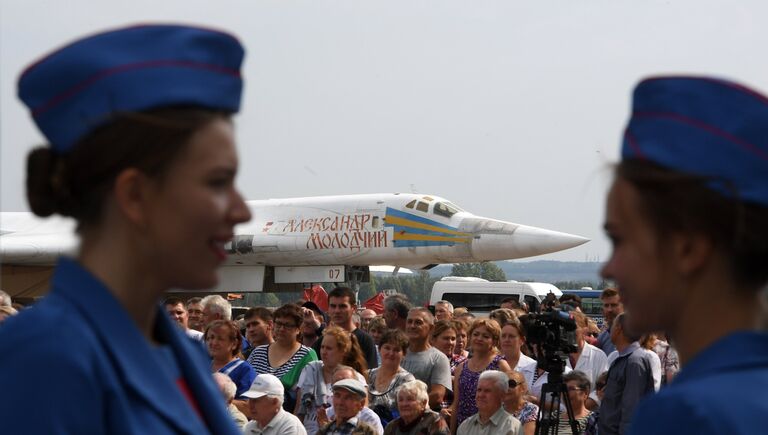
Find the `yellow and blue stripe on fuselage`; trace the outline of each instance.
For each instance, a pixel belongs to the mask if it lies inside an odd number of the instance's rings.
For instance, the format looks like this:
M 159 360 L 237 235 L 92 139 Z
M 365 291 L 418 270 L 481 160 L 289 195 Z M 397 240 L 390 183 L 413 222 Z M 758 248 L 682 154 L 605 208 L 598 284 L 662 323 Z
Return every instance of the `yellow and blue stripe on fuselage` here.
M 393 227 L 393 242 L 395 247 L 440 246 L 452 246 L 458 243 L 470 243 L 472 239 L 472 234 L 459 231 L 454 227 L 440 223 L 436 221 L 389 207 L 387 207 L 384 221 L 386 227 Z

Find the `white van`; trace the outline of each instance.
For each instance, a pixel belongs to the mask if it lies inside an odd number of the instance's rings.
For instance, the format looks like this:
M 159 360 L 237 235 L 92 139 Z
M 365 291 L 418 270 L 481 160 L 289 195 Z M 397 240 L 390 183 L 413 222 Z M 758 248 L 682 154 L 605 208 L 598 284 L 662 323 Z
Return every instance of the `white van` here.
M 559 299 L 563 293 L 552 284 L 544 283 L 509 281 L 503 282 L 491 282 L 481 278 L 461 277 L 454 277 L 448 276 L 435 283 L 431 293 L 430 306 L 434 306 L 437 301 L 444 300 L 451 302 L 454 307 L 467 307 L 469 311 L 478 316 L 487 316 L 492 310 L 500 307 L 502 300 L 513 297 L 528 304 L 530 312 L 538 311 L 541 303 L 548 294 L 552 293 Z

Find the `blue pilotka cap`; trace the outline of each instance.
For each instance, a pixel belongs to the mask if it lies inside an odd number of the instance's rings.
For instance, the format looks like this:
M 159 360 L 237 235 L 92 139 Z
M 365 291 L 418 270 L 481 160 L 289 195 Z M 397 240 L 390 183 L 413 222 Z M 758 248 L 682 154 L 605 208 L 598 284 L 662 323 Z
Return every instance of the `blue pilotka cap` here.
M 768 98 L 742 85 L 716 78 L 698 77 L 657 77 L 641 81 L 634 90 L 632 114 L 625 132 L 622 150 L 622 159 L 640 159 L 654 162 L 662 166 L 682 172 L 709 178 L 711 188 L 729 197 L 737 196 L 736 200 L 768 205 Z
M 175 105 L 193 105 L 236 113 L 239 109 L 243 82 L 239 71 L 245 51 L 235 36 L 223 32 L 204 28 L 179 25 L 139 25 L 100 33 L 83 38 L 55 51 L 28 67 L 21 75 L 18 85 L 18 96 L 29 108 L 36 124 L 48 140 L 55 151 L 65 153 L 96 128 L 110 121 L 114 113 L 133 112 Z

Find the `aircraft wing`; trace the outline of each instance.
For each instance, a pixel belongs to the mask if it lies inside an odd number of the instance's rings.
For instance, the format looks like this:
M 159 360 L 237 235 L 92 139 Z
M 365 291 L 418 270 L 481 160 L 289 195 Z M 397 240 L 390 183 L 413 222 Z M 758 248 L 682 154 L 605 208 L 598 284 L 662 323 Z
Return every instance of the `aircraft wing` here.
M 14 265 L 53 266 L 60 255 L 70 255 L 75 252 L 77 244 L 77 238 L 74 232 L 75 225 L 73 220 L 59 217 L 54 217 L 43 219 L 37 217 L 30 213 L 20 212 L 2 212 L 0 216 L 0 262 L 3 266 Z

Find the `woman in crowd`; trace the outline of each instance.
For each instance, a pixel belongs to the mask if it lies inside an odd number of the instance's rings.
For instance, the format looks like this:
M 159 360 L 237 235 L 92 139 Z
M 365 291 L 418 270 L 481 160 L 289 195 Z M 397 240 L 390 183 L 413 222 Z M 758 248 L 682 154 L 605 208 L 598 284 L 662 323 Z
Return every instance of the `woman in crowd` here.
M 517 371 L 508 372 L 509 380 L 509 388 L 506 396 L 504 400 L 504 409 L 511 414 L 521 422 L 524 435 L 533 435 L 535 432 L 536 421 L 538 416 L 538 406 L 526 400 L 528 389 L 527 381 L 523 374 Z
M 761 291 L 768 282 L 768 110 L 768 97 L 739 84 L 714 77 L 655 77 L 643 81 L 634 89 L 632 116 L 625 131 L 622 155 L 606 204 L 605 229 L 613 244 L 613 253 L 601 273 L 619 286 L 629 329 L 638 334 L 664 330 L 674 337 L 682 368 L 675 381 L 637 406 L 630 432 L 634 434 L 713 433 L 746 434 L 764 426 L 768 387 L 768 334 L 759 327 L 765 315 L 765 299 Z
M 400 416 L 385 426 L 384 435 L 446 435 L 450 434 L 447 422 L 437 413 L 427 408 L 429 398 L 426 384 L 419 380 L 412 380 L 401 385 L 397 391 L 397 405 L 400 412 Z
M 256 374 L 271 374 L 278 378 L 284 386 L 285 396 L 283 403 L 283 408 L 288 411 L 295 409 L 296 401 L 296 388 L 301 372 L 308 363 L 318 360 L 314 349 L 301 344 L 298 340 L 299 328 L 303 320 L 303 316 L 300 308 L 293 304 L 286 304 L 274 311 L 273 316 L 273 343 L 256 347 L 251 354 L 248 361 L 255 369 Z M 243 407 L 238 407 L 244 412 Z
M 380 344 L 381 366 L 369 370 L 368 378 L 369 406 L 381 419 L 384 425 L 398 416 L 396 391 L 399 386 L 415 379 L 413 375 L 401 367 L 400 364 L 406 353 L 409 345 L 408 339 L 402 331 L 394 329 L 384 334 Z
M 456 341 L 452 356 L 449 359 L 451 367 L 451 372 L 453 376 L 455 373 L 455 368 L 469 357 L 469 353 L 467 350 L 468 336 L 469 324 L 462 320 L 453 319 L 451 323 L 456 331 Z
M 382 317 L 376 317 L 370 320 L 369 327 L 369 332 L 374 342 L 378 346 L 380 346 L 382 337 L 388 330 L 385 319 Z
M 364 374 L 367 373 L 365 359 L 355 336 L 338 326 L 329 326 L 323 330 L 323 341 L 321 347 L 321 360 L 309 362 L 301 373 L 297 386 L 296 403 L 294 412 L 302 421 L 309 435 L 313 435 L 318 431 L 317 414 L 318 409 L 331 405 L 333 374 L 338 365 L 348 365 L 357 371 L 358 380 L 367 384 Z
M 469 330 L 469 338 L 472 351 L 472 356 L 456 368 L 454 383 L 454 398 L 451 411 L 451 428 L 457 428 L 465 420 L 477 412 L 475 397 L 479 375 L 486 370 L 496 370 L 504 372 L 511 371 L 509 365 L 497 351 L 500 340 L 500 327 L 496 321 L 489 319 L 477 319 Z
M 641 342 L 641 346 L 650 350 L 654 351 L 659 358 L 661 375 L 661 386 L 665 385 L 671 381 L 680 369 L 678 356 L 676 351 L 665 339 L 664 333 L 653 333 L 645 335 Z
M 227 257 L 224 246 L 231 238 L 236 225 L 250 220 L 250 211 L 235 186 L 238 161 L 230 115 L 239 109 L 242 81 L 239 70 L 244 51 L 236 38 L 226 33 L 197 27 L 144 24 L 91 35 L 60 48 L 28 67 L 19 80 L 19 93 L 50 146 L 33 149 L 27 163 L 27 193 L 31 210 L 41 218 L 56 214 L 73 218 L 80 241 L 75 258 L 61 258 L 53 275 L 50 294 L 30 309 L 4 322 L 0 336 L 0 355 L 15 355 L 0 360 L 0 390 L 6 399 L 0 409 L 4 433 L 202 433 L 237 433 L 198 349 L 156 303 L 171 288 L 208 289 L 218 285 L 218 269 Z M 55 406 L 40 406 L 40 391 L 57 401 Z
M 516 319 L 504 325 L 501 330 L 500 347 L 501 352 L 509 365 L 513 370 L 521 373 L 524 377 L 528 386 L 532 384 L 533 379 L 536 369 L 537 361 L 522 353 L 521 350 L 525 343 L 525 338 L 522 325 L 518 319 Z
M 372 318 L 368 325 L 369 331 L 368 331 L 372 338 L 376 347 L 377 353 L 377 363 L 381 364 L 380 344 L 384 334 L 389 330 L 386 324 L 386 320 L 380 316 Z
M 430 340 L 430 344 L 438 350 L 445 354 L 451 363 L 451 367 L 454 368 L 453 359 L 457 336 L 457 332 L 453 321 L 442 320 L 436 322 L 432 330 Z
M 567 386 L 568 394 L 572 407 L 574 420 L 578 423 L 579 435 L 584 434 L 587 426 L 587 422 L 593 412 L 586 408 L 586 401 L 589 396 L 591 387 L 588 376 L 583 372 L 576 370 L 568 373 L 563 376 L 563 380 Z M 572 433 L 568 412 L 562 411 L 559 414 L 558 433 Z
M 208 325 L 204 334 L 204 339 L 211 359 L 211 371 L 225 374 L 230 377 L 236 386 L 235 399 L 245 405 L 247 399 L 241 398 L 242 394 L 249 389 L 256 375 L 251 365 L 241 358 L 241 351 L 242 339 L 238 327 L 234 322 L 225 320 L 217 320 Z

